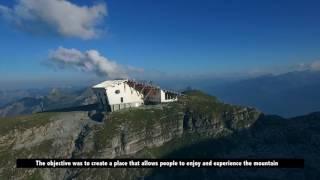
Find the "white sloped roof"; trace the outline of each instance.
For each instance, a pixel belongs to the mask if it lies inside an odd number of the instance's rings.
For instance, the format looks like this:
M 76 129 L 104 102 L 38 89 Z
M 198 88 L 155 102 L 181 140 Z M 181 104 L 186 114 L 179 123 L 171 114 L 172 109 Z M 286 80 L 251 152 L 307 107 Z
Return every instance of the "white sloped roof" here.
M 92 87 L 95 88 L 103 88 L 112 87 L 116 85 L 118 85 L 127 81 L 128 80 L 109 80 L 102 82 Z

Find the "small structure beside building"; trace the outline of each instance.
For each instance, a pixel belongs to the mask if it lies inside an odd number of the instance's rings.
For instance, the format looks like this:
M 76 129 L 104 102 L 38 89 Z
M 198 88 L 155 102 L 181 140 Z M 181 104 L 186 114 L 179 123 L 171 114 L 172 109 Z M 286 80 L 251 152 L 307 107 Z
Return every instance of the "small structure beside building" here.
M 152 84 L 153 83 L 142 82 L 131 80 L 108 80 L 94 86 L 92 88 L 97 97 L 99 101 L 100 107 L 108 111 L 115 111 L 126 108 L 134 107 L 138 107 L 144 104 L 156 104 L 177 101 L 180 93 L 170 90 L 161 89 L 160 87 Z

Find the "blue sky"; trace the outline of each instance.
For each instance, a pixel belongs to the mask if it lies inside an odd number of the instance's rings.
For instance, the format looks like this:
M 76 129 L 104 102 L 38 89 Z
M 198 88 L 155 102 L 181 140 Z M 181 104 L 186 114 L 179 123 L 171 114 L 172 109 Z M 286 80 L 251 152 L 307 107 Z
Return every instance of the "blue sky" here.
M 1 18 L 0 29 L 1 40 L 0 47 L 0 82 L 6 83 L 11 82 L 53 82 L 77 79 L 96 79 L 95 73 L 85 73 L 70 69 L 56 70 L 44 65 L 48 58 L 49 53 L 60 47 L 77 49 L 82 52 L 92 49 L 96 50 L 103 56 L 125 66 L 132 66 L 144 69 L 148 74 L 154 72 L 174 75 L 223 74 L 239 72 L 271 71 L 275 69 L 285 69 L 303 63 L 310 63 L 319 60 L 320 54 L 320 10 L 320 1 L 270 0 L 253 1 L 244 0 L 240 1 L 232 0 L 206 0 L 196 1 L 182 0 L 170 1 L 164 0 L 160 1 L 140 0 L 136 1 L 111 0 L 105 1 L 107 12 L 97 28 L 103 31 L 98 37 L 87 39 L 57 33 L 35 32 L 26 31 L 14 25 L 5 18 Z M 83 1 L 69 1 L 76 6 L 92 6 L 103 1 L 94 1 L 89 4 Z M 20 1 L 1 1 L 0 4 L 11 9 Z M 42 22 L 35 22 L 33 28 L 42 27 Z

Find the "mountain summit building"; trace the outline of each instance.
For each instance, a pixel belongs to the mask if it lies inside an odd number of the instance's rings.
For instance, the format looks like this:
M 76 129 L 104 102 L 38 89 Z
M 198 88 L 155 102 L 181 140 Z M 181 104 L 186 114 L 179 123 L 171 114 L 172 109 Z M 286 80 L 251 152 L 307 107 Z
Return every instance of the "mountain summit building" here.
M 134 107 L 138 107 L 144 104 L 156 104 L 177 101 L 180 93 L 174 91 L 162 89 L 158 86 L 145 82 L 140 82 L 132 80 L 108 80 L 94 86 L 92 88 L 97 97 L 99 101 L 100 107 L 108 111 L 114 111 L 126 108 Z

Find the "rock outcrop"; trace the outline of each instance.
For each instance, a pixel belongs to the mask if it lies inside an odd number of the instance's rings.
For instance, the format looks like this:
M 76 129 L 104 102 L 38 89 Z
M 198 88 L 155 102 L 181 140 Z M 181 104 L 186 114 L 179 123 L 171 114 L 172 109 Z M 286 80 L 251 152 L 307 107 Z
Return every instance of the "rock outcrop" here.
M 13 179 L 25 178 L 30 175 L 35 173 L 36 169 L 31 169 L 26 171 L 15 169 L 15 158 L 70 158 L 75 148 L 74 144 L 80 133 L 85 126 L 89 121 L 87 113 L 83 112 L 70 112 L 68 113 L 51 113 L 35 114 L 31 116 L 24 116 L 13 119 L 2 119 L 1 121 L 2 125 L 6 125 L 2 129 L 0 139 L 0 145 L 1 149 L 0 154 L 2 158 L 0 158 L 1 169 L 0 170 L 0 179 L 6 179 L 10 177 Z M 52 179 L 58 178 L 59 179 L 64 176 L 63 170 L 56 171 L 52 171 L 47 168 L 40 172 L 42 177 Z
M 90 119 L 98 112 L 72 112 L 42 113 L 14 118 L 8 118 L 0 121 L 0 123 L 4 123 L 5 130 L 0 137 L 0 157 L 8 157 L 0 160 L 1 167 L 0 172 L 0 177 L 4 178 L 23 179 L 27 177 L 36 177 L 39 179 L 68 179 L 76 177 L 82 179 L 102 179 L 109 178 L 119 179 L 119 172 L 124 179 L 142 176 L 147 170 L 140 169 L 138 174 L 126 169 L 113 170 L 109 169 L 100 170 L 94 169 L 15 169 L 15 158 L 99 158 L 132 157 L 147 157 L 152 158 L 161 157 L 167 150 L 155 152 L 154 149 L 158 149 L 170 142 L 179 141 L 180 137 L 196 134 L 200 137 L 211 138 L 216 138 L 222 136 L 226 136 L 240 130 L 248 128 L 261 116 L 260 112 L 252 108 L 233 106 L 222 103 L 217 100 L 213 97 L 197 92 L 190 92 L 189 94 L 180 98 L 179 102 L 167 104 L 128 109 L 108 114 L 104 112 L 103 122 L 95 121 L 95 119 Z M 79 176 L 79 174 L 85 175 L 87 176 Z M 172 148 L 179 147 L 174 145 Z

